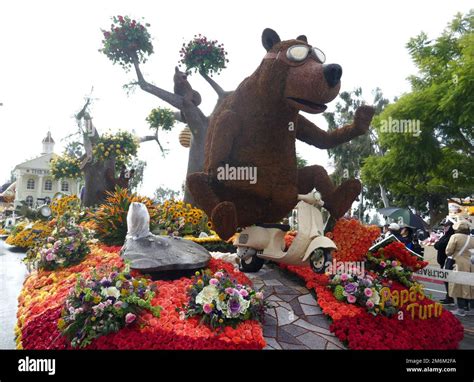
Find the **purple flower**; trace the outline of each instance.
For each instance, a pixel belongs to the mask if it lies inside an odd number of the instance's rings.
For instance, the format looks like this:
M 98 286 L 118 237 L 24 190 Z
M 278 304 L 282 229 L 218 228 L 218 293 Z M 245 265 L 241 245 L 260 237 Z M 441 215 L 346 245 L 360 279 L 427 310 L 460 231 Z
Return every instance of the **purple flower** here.
M 352 283 L 350 283 L 346 285 L 344 289 L 345 289 L 346 292 L 351 294 L 355 292 L 356 290 L 356 286 Z
M 240 312 L 241 306 L 240 302 L 238 298 L 233 298 L 229 300 L 228 304 L 228 308 L 232 316 L 237 316 Z

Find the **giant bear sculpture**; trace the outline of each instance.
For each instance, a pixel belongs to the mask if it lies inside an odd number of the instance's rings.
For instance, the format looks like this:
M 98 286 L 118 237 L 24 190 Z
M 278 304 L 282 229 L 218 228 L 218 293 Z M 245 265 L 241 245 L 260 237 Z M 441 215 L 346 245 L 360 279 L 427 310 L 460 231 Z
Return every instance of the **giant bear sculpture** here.
M 332 148 L 367 132 L 375 110 L 369 106 L 362 106 L 356 110 L 353 123 L 330 132 L 324 131 L 298 113 L 302 111 L 315 114 L 324 112 L 327 104 L 339 94 L 342 69 L 338 64 L 324 64 L 324 53 L 308 44 L 306 36 L 300 36 L 293 40 L 281 41 L 277 33 L 268 27 L 262 33 L 262 43 L 267 52 L 260 65 L 253 74 L 245 79 L 218 107 L 211 116 L 206 140 L 204 172 L 190 174 L 187 179 L 188 185 L 196 204 L 205 211 L 213 223 L 216 231 L 222 239 L 227 239 L 235 233 L 237 228 L 259 223 L 277 223 L 290 212 L 297 202 L 297 193 L 305 194 L 315 188 L 321 193 L 326 208 L 334 218 L 342 217 L 362 190 L 359 180 L 350 179 L 338 186 L 334 186 L 325 169 L 317 165 L 297 169 L 295 145 L 296 138 L 320 149 Z M 244 175 L 246 170 L 256 169 L 257 177 L 252 181 L 220 176 L 225 168 Z

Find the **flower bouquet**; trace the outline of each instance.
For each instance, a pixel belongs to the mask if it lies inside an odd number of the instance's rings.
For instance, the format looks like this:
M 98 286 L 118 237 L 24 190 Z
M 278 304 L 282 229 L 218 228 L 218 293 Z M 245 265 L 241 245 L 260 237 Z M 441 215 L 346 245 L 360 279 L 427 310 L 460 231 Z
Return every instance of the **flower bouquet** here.
M 330 280 L 328 286 L 333 292 L 334 296 L 338 301 L 342 301 L 351 304 L 355 304 L 366 308 L 368 312 L 375 316 L 376 315 L 382 313 L 388 316 L 396 315 L 397 309 L 392 306 L 390 301 L 385 302 L 384 309 L 381 309 L 380 302 L 380 292 L 383 286 L 376 277 L 373 277 L 367 273 L 362 276 L 354 275 L 344 273 L 340 275 L 336 273 Z
M 63 335 L 67 337 L 73 347 L 84 347 L 88 345 L 95 339 L 113 332 L 117 332 L 122 328 L 136 322 L 140 313 L 146 309 L 150 311 L 155 317 L 159 317 L 161 308 L 157 306 L 153 306 L 151 302 L 155 295 L 156 286 L 143 278 L 135 278 L 131 276 L 128 264 L 123 271 L 115 271 L 105 276 L 100 276 L 94 271 L 89 281 L 78 275 L 77 283 L 67 298 L 58 323 L 58 328 Z
M 235 327 L 240 323 L 247 320 L 256 320 L 263 321 L 266 305 L 264 301 L 262 292 L 257 292 L 248 286 L 240 284 L 229 276 L 227 272 L 222 270 L 212 273 L 209 269 L 201 273 L 197 271 L 192 284 L 190 286 L 188 291 L 189 303 L 183 307 L 181 314 L 186 317 L 202 316 L 201 323 L 207 324 L 213 329 L 229 326 Z
M 25 261 L 37 268 L 49 271 L 62 267 L 67 267 L 80 263 L 90 251 L 88 243 L 92 236 L 90 231 L 75 223 L 73 219 L 67 219 L 65 214 L 65 218 L 59 219 L 56 226 L 46 240 L 28 251 Z
M 183 45 L 180 51 L 180 56 L 181 58 L 180 63 L 186 66 L 186 71 L 189 72 L 193 70 L 197 72 L 198 71 L 207 74 L 218 73 L 226 67 L 226 63 L 230 61 L 226 57 L 228 53 L 225 50 L 223 44 L 219 44 L 217 40 L 209 40 L 200 34 L 194 36 L 194 39 Z

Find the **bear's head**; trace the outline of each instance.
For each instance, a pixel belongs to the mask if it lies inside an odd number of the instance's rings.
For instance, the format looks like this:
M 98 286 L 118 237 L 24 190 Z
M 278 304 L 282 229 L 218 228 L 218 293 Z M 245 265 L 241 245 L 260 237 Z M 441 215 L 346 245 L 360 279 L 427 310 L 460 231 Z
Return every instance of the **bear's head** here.
M 281 41 L 279 35 L 273 30 L 268 28 L 263 31 L 262 38 L 262 43 L 267 52 L 260 67 L 263 82 L 270 82 L 262 86 L 271 86 L 273 92 L 284 98 L 286 103 L 293 109 L 304 111 L 310 113 L 320 113 L 326 110 L 326 104 L 333 100 L 339 93 L 342 70 L 341 66 L 336 64 L 325 64 L 325 56 L 323 52 L 308 43 L 306 36 L 302 35 L 293 40 Z

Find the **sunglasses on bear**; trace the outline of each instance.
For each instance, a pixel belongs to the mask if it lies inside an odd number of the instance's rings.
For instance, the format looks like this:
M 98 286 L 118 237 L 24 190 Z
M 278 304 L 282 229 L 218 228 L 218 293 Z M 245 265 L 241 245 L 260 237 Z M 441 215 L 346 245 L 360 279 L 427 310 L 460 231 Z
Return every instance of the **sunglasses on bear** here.
M 326 58 L 325 54 L 319 49 L 314 47 L 310 47 L 305 45 L 295 45 L 288 48 L 286 52 L 286 58 L 290 61 L 297 63 L 302 63 L 309 55 L 313 55 L 322 65 L 325 62 Z M 272 59 L 270 58 L 278 59 L 281 52 L 276 53 L 267 53 L 264 59 Z

